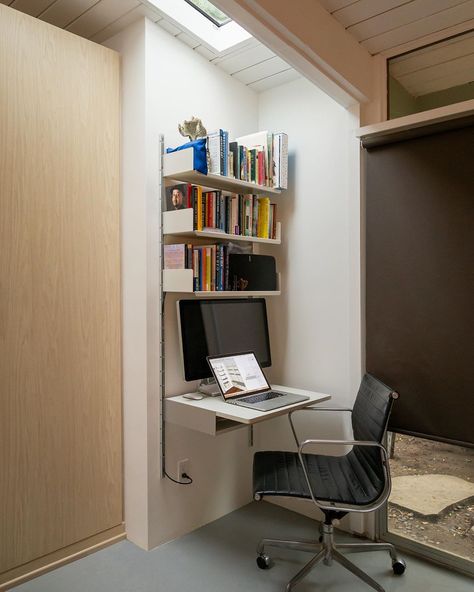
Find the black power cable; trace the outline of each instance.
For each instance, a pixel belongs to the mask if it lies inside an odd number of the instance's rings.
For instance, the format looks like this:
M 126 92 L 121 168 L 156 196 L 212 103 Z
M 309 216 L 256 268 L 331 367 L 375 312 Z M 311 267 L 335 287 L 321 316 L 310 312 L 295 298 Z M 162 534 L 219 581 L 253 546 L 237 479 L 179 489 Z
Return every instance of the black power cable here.
M 189 485 L 193 483 L 193 479 L 188 475 L 186 473 L 182 473 L 181 477 L 189 480 L 185 482 L 179 481 L 175 479 L 168 475 L 168 474 L 165 469 L 164 473 L 166 475 L 165 476 L 173 482 L 180 485 Z

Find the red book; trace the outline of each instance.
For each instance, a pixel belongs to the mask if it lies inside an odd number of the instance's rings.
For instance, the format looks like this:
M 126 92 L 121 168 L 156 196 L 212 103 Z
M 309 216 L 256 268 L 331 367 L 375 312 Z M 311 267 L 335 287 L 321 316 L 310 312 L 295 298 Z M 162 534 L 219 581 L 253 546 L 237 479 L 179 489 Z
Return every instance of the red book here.
M 265 153 L 263 150 L 258 152 L 257 161 L 258 167 L 258 176 L 257 180 L 258 184 L 263 185 L 265 184 Z
M 189 208 L 193 207 L 192 192 L 192 186 L 193 185 L 189 184 L 187 186 L 187 208 Z

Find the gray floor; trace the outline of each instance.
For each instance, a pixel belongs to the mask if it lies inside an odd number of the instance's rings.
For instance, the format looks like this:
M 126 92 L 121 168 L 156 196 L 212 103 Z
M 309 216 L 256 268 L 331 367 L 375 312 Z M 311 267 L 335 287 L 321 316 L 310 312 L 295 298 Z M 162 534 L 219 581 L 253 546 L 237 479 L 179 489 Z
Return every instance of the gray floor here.
M 315 534 L 313 521 L 292 512 L 262 502 L 250 504 L 177 540 L 173 541 L 148 553 L 124 541 L 15 588 L 15 592 L 268 592 L 284 592 L 286 582 L 311 558 L 308 554 L 274 549 L 272 555 L 276 565 L 266 572 L 257 568 L 255 562 L 255 546 L 261 536 L 313 538 Z M 351 559 L 368 572 L 384 586 L 387 592 L 405 591 L 410 592 L 473 592 L 473 580 L 408 556 L 405 557 L 408 565 L 405 576 L 393 576 L 388 553 L 370 553 L 361 555 L 352 555 Z M 297 588 L 298 592 L 366 592 L 371 589 L 337 565 L 330 567 L 320 565 Z

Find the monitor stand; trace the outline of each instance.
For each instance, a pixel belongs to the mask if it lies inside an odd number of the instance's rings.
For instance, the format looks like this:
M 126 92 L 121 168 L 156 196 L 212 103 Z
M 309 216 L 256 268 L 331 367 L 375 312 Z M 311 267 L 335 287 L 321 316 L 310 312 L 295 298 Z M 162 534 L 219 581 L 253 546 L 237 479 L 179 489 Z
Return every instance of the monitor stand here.
M 205 378 L 207 379 L 202 379 L 200 383 L 197 391 L 207 396 L 211 396 L 212 397 L 220 395 L 220 391 L 218 386 L 214 378 Z

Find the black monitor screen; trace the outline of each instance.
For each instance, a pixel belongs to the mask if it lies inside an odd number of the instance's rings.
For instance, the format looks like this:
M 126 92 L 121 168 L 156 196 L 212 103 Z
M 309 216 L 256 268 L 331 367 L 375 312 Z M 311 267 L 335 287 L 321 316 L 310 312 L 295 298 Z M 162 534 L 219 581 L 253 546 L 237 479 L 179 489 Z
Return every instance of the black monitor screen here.
M 271 357 L 265 299 L 261 298 L 243 299 L 233 299 L 179 300 L 178 307 L 185 380 L 189 381 L 213 377 L 205 356 L 211 355 L 228 354 L 247 351 L 253 351 L 262 367 L 267 367 L 271 365 Z

